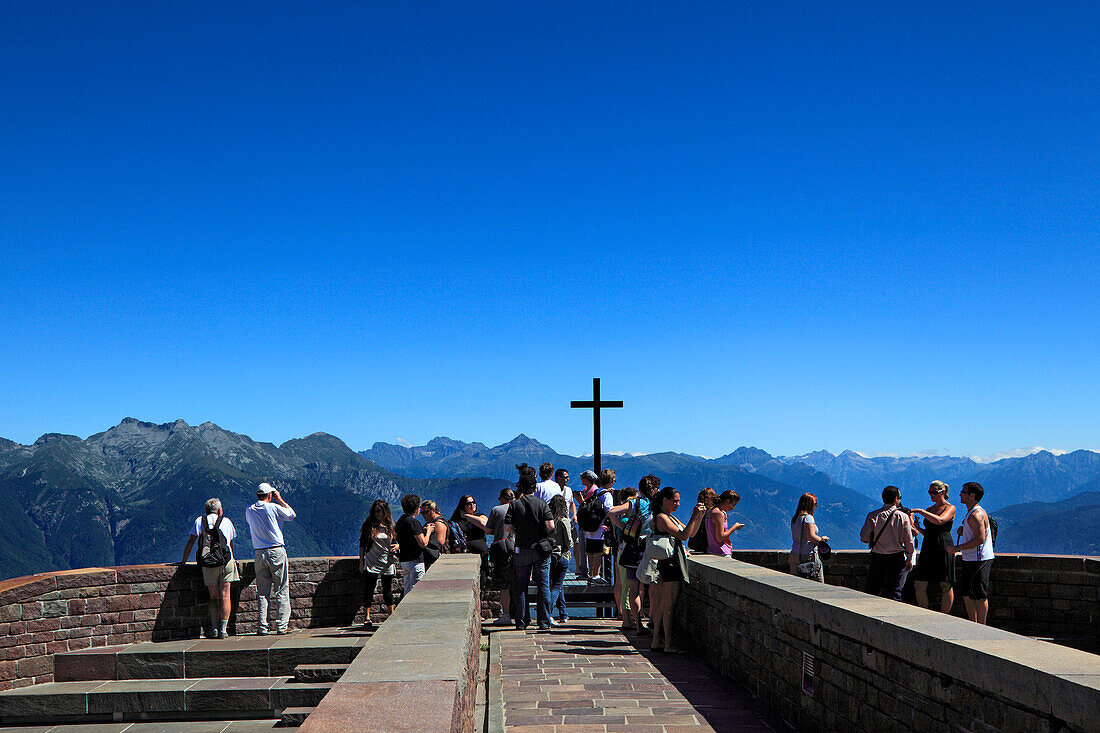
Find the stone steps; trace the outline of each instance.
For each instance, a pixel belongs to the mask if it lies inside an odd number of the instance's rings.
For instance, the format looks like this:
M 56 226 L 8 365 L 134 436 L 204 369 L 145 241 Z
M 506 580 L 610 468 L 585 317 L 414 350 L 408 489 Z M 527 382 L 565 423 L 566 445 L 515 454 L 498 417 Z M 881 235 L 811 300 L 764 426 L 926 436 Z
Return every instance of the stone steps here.
M 293 676 L 296 682 L 337 682 L 348 668 L 349 664 L 298 664 L 293 671 Z
M 66 723 L 131 720 L 233 717 L 266 719 L 277 718 L 284 709 L 316 706 L 332 686 L 328 683 L 303 683 L 286 676 L 270 677 L 227 677 L 203 679 L 152 679 L 112 681 L 54 682 L 0 692 L 0 725 L 31 723 Z
M 305 720 L 315 709 L 315 707 L 295 707 L 283 709 L 280 721 L 282 727 L 296 727 L 301 725 Z
M 140 642 L 126 645 L 92 648 L 56 654 L 54 658 L 54 681 L 61 682 L 112 680 L 232 677 L 254 676 L 259 677 L 291 676 L 299 665 L 337 665 L 350 663 L 373 631 L 340 631 L 333 629 L 328 635 L 315 630 L 279 636 L 242 635 L 220 640 L 201 639 L 161 642 Z

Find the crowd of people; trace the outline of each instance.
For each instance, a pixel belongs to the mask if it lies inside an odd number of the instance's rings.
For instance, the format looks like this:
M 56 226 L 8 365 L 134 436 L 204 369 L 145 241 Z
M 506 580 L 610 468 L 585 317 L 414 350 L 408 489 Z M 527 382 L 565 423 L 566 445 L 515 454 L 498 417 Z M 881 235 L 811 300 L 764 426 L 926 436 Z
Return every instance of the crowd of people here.
M 410 493 L 399 500 L 402 514 L 395 522 L 388 501 L 375 499 L 359 533 L 359 569 L 363 576 L 364 623 L 372 628 L 371 609 L 380 583 L 383 606 L 391 614 L 395 606 L 394 581 L 400 564 L 405 595 L 443 553 L 473 553 L 481 556 L 482 584 L 500 591 L 502 611 L 495 624 L 548 629 L 570 620 L 564 593 L 570 558 L 574 560 L 577 577 L 592 586 L 610 586 L 623 631 L 652 636 L 652 649 L 676 653 L 671 634 L 672 612 L 683 583 L 689 581 L 688 553 L 732 556 L 732 535 L 746 525 L 728 520 L 741 498 L 733 491 L 701 490 L 686 524 L 676 517 L 682 495 L 652 474 L 641 477 L 636 488 L 615 489 L 615 470 L 583 471 L 580 491 L 570 490 L 568 471 L 545 462 L 537 469 L 520 463 L 515 488 L 501 490 L 497 505 L 482 514 L 473 495 L 463 495 L 447 519 L 434 501 Z M 929 607 L 929 584 L 939 584 L 941 612 L 950 613 L 956 588 L 963 596 L 969 619 L 986 623 L 995 525 L 980 505 L 985 490 L 976 482 L 965 483 L 959 495 L 967 513 L 951 538 L 957 508 L 948 500 L 948 484 L 935 480 L 929 487 L 930 505 L 925 509 L 905 508 L 898 487 L 888 485 L 882 492 L 883 506 L 867 514 L 859 537 L 870 549 L 866 592 L 900 601 L 910 570 L 917 603 Z M 288 564 L 281 524 L 295 519 L 295 512 L 271 485 L 260 483 L 256 502 L 245 511 L 253 543 L 259 608 L 258 634 L 286 634 L 290 616 Z M 193 547 L 211 597 L 209 637 L 225 639 L 231 608 L 230 584 L 240 579 L 232 552 L 236 531 L 217 498 L 210 499 L 191 527 L 183 563 Z M 790 573 L 824 583 L 824 562 L 832 552 L 813 517 L 819 501 L 811 492 L 800 496 L 791 523 Z M 527 598 L 533 581 L 536 598 Z M 274 605 L 274 624 L 267 618 Z M 924 538 L 918 556 L 917 538 Z M 643 618 L 648 601 L 648 626 Z
M 977 481 L 964 483 L 958 497 L 967 512 L 951 537 L 958 508 L 948 500 L 949 485 L 939 480 L 931 482 L 928 490 L 930 504 L 925 510 L 903 506 L 901 490 L 895 486 L 886 486 L 882 492 L 883 505 L 867 514 L 860 532 L 860 540 L 869 546 L 870 554 L 866 589 L 868 593 L 900 601 L 910 574 L 917 603 L 924 608 L 930 607 L 929 584 L 938 584 L 941 596 L 939 611 L 951 613 L 957 591 L 962 595 L 968 619 L 985 625 L 988 615 L 996 524 L 981 506 L 985 491 Z M 791 572 L 824 583 L 823 561 L 829 554 L 828 537 L 820 535 L 813 517 L 818 498 L 807 492 L 801 496 L 792 521 L 792 547 L 789 560 Z M 923 537 L 918 554 L 917 539 Z

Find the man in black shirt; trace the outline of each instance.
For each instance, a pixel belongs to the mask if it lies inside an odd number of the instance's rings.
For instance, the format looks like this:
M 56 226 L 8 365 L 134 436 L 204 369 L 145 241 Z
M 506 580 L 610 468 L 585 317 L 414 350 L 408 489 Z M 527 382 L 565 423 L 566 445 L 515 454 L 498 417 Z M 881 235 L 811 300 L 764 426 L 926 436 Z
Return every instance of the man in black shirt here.
M 531 622 L 527 591 L 533 572 L 538 591 L 537 596 L 537 621 L 539 630 L 550 629 L 549 575 L 550 566 L 551 540 L 554 528 L 553 517 L 546 503 L 533 495 L 536 487 L 534 476 L 521 474 L 517 487 L 520 497 L 511 503 L 504 521 L 515 537 L 515 621 L 517 629 L 524 630 Z
M 402 570 L 404 594 L 408 594 L 425 573 L 423 548 L 427 546 L 429 539 L 426 529 L 418 519 L 421 502 L 419 495 L 406 495 L 400 500 L 404 513 L 395 524 L 396 539 L 399 546 L 398 559 Z

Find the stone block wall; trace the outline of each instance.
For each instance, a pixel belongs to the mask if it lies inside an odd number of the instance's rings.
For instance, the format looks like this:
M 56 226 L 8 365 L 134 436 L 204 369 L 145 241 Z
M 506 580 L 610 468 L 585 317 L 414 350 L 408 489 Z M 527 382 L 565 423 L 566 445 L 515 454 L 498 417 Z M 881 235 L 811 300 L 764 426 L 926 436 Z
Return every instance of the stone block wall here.
M 58 652 L 140 641 L 198 637 L 209 619 L 208 596 L 198 566 L 155 565 L 94 568 L 40 574 L 0 582 L 0 690 L 53 680 L 53 655 Z M 291 627 L 336 626 L 363 622 L 363 577 L 358 571 L 358 558 L 291 558 L 290 567 Z M 251 633 L 257 628 L 258 606 L 252 561 L 238 561 L 242 581 L 233 584 L 233 615 L 230 626 L 232 633 Z M 372 620 L 381 621 L 388 615 L 378 588 L 374 600 Z M 395 580 L 395 595 L 400 596 L 400 577 Z
M 1100 657 L 836 586 L 824 585 L 735 560 L 703 556 L 689 559 L 691 582 L 684 586 L 675 614 L 676 638 L 722 675 L 737 680 L 797 729 L 807 731 L 875 731 L 899 729 L 936 733 L 964 731 L 1036 731 L 1040 733 L 1095 731 L 1100 715 Z
M 302 733 L 352 731 L 436 731 L 452 733 L 473 733 L 477 698 L 481 628 L 480 559 L 475 555 L 451 555 L 441 557 L 407 596 L 390 619 L 367 641 L 353 662 L 299 729 Z
M 1100 557 L 1039 555 L 998 554 L 993 565 L 989 625 L 1024 635 L 1049 638 L 1083 649 L 1100 650 Z M 868 553 L 861 551 L 834 552 L 825 565 L 825 583 L 862 591 L 867 577 Z M 734 552 L 734 559 L 788 573 L 788 552 L 746 550 Z M 953 614 L 965 618 L 965 607 L 961 595 L 956 592 Z M 939 588 L 930 588 L 933 608 L 939 608 Z M 914 602 L 911 589 L 907 588 L 905 600 Z

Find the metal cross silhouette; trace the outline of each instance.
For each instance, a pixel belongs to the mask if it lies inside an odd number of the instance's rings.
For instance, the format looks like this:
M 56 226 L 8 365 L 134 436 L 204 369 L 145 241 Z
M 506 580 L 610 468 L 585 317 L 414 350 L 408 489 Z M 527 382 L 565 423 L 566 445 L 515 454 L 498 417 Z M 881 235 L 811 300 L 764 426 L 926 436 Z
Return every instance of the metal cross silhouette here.
M 600 457 L 601 451 L 600 408 L 622 408 L 624 404 L 622 401 L 602 401 L 600 397 L 600 378 L 593 378 L 593 399 L 580 401 L 576 400 L 570 402 L 570 408 L 591 408 L 593 412 L 594 434 L 594 447 L 593 456 L 595 473 L 599 474 L 601 467 L 601 461 Z

